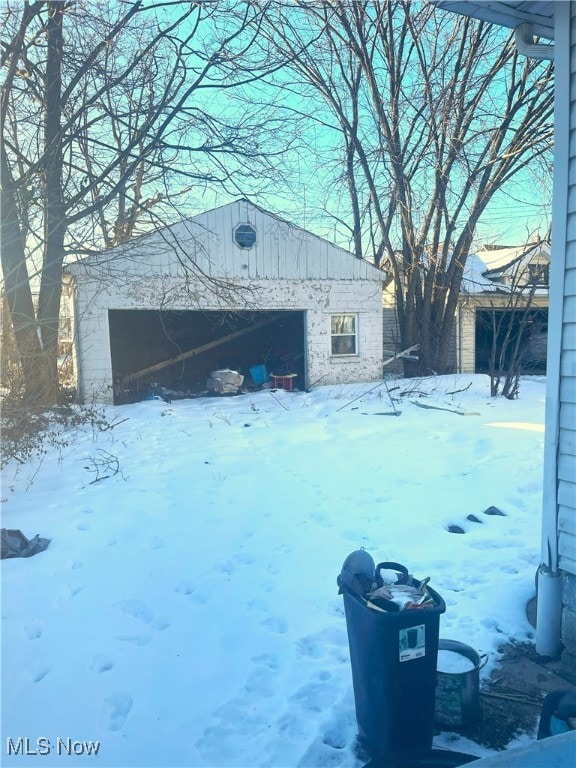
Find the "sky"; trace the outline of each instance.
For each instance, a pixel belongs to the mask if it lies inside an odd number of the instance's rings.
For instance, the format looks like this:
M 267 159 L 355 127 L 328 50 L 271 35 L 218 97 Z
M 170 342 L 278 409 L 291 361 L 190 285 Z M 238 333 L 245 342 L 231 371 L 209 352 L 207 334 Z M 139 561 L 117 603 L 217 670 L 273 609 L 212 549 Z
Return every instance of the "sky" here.
M 107 426 L 85 424 L 52 440 L 44 454 L 4 467 L 2 486 L 2 526 L 51 539 L 46 550 L 28 559 L 2 559 L 2 766 L 71 765 L 64 748 L 77 750 L 76 765 L 112 768 L 184 767 L 285 768 L 305 767 L 360 768 L 363 764 L 354 751 L 357 731 L 345 616 L 335 580 L 347 555 L 363 547 L 378 561 L 402 562 L 418 580 L 426 578 L 447 604 L 440 618 L 439 637 L 463 643 L 489 659 L 479 675 L 484 682 L 497 667 L 502 643 L 534 639 L 524 608 L 534 594 L 534 578 L 539 563 L 545 390 L 544 378 L 523 377 L 518 399 L 490 398 L 488 376 L 463 375 L 319 387 L 307 392 L 264 389 L 230 397 L 206 397 L 168 402 L 159 399 L 103 409 Z M 491 754 L 488 748 L 449 731 L 437 731 L 433 745 L 475 755 Z M 536 731 L 511 735 L 509 749 L 534 741 Z M 18 744 L 29 749 L 40 754 L 13 754 Z M 494 506 L 503 514 L 486 514 Z
M 302 84 L 301 77 L 290 69 L 280 69 L 272 78 L 280 88 L 275 91 L 266 84 L 268 79 L 248 86 L 241 97 L 257 105 L 270 100 L 285 114 L 288 133 L 281 138 L 294 142 L 289 151 L 278 159 L 279 182 L 263 186 L 255 202 L 346 248 L 351 249 L 350 233 L 341 222 L 351 220 L 344 155 L 337 131 L 329 129 L 338 122 L 322 99 L 311 87 Z M 473 248 L 486 244 L 520 245 L 530 241 L 535 235 L 546 236 L 551 224 L 552 156 L 546 161 L 536 159 L 507 182 L 502 190 L 495 195 L 477 226 Z M 489 99 L 484 99 L 478 109 L 473 132 L 480 134 L 490 131 L 495 124 L 492 113 L 498 114 L 507 100 L 510 71 L 508 66 L 492 83 Z M 366 89 L 361 88 L 358 96 L 360 136 L 371 165 L 380 152 L 376 135 L 375 118 Z M 351 100 L 341 87 L 337 64 L 325 51 L 327 44 L 322 42 L 314 50 L 319 70 L 325 77 L 332 76 L 336 84 L 330 91 L 345 104 Z M 409 65 L 404 79 L 405 101 L 399 106 L 407 111 L 402 127 L 408 130 L 410 118 L 422 99 L 421 86 L 410 81 L 417 77 Z M 412 183 L 415 205 L 421 204 L 420 219 L 424 215 L 433 187 L 429 181 L 426 187 L 422 180 L 434 162 L 432 158 L 421 165 L 420 182 L 417 177 Z M 305 42 L 310 37 L 301 21 L 302 13 L 289 8 L 285 15 Z M 495 56 L 510 34 L 503 31 L 495 34 L 489 56 Z M 225 112 L 232 120 L 239 105 L 233 91 L 223 97 L 228 100 Z M 439 17 L 448 19 L 440 40 L 446 40 L 451 24 L 462 21 L 458 16 L 437 11 Z M 388 85 L 385 64 L 374 67 L 381 78 L 379 84 L 386 103 Z M 448 193 L 458 189 L 458 161 L 452 170 Z M 381 170 L 375 174 L 376 183 L 384 188 L 386 174 Z M 474 145 L 459 162 L 464 166 L 477 149 Z M 213 93 L 213 105 L 219 107 L 224 103 L 219 93 Z M 492 59 L 486 56 L 481 67 L 487 68 Z M 409 144 L 405 154 L 419 153 Z M 417 10 L 423 3 L 415 2 L 411 5 Z M 221 194 L 214 191 L 217 200 L 223 201 Z M 384 209 L 388 199 L 382 194 Z M 248 185 L 247 194 L 255 193 Z M 543 63 L 537 72 L 542 76 Z M 418 214 L 413 218 L 418 227 Z M 347 111 L 350 118 L 352 113 L 349 105 Z

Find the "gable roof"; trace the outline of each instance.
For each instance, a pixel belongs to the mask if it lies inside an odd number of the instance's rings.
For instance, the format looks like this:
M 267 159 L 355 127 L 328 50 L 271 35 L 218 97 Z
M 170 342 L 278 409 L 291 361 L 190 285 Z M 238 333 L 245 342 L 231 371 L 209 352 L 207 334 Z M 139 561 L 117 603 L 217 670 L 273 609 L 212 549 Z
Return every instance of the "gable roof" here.
M 387 275 L 372 264 L 312 233 L 286 221 L 245 199 L 240 199 L 142 236 L 116 248 L 101 252 L 65 267 L 74 277 L 95 276 L 106 265 L 114 264 L 114 272 L 124 271 L 128 274 L 152 276 L 161 274 L 176 277 L 186 272 L 184 264 L 188 260 L 209 279 L 305 279 L 328 280 L 366 280 L 383 283 Z M 256 231 L 256 241 L 251 248 L 240 248 L 234 239 L 234 230 L 241 224 L 250 226 Z
M 546 242 L 540 242 L 527 247 L 525 245 L 493 249 L 489 248 L 482 249 L 467 257 L 462 284 L 462 291 L 468 294 L 474 294 L 490 292 L 510 292 L 511 286 L 496 281 L 515 265 L 526 265 L 536 258 L 543 257 L 549 261 L 550 257 L 550 244 Z M 548 293 L 548 288 L 536 288 L 537 293 Z

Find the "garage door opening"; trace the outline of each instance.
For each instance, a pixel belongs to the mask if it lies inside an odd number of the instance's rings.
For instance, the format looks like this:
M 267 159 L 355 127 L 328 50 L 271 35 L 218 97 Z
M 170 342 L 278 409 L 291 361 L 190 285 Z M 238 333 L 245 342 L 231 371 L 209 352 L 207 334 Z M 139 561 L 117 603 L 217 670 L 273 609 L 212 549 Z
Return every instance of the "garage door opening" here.
M 492 353 L 495 361 L 493 373 L 499 373 L 509 371 L 516 340 L 519 339 L 519 361 L 521 374 L 546 374 L 546 359 L 548 316 L 548 308 L 536 308 L 528 310 L 494 309 L 480 309 L 476 310 L 475 353 L 475 370 L 479 373 L 490 373 Z
M 268 373 L 297 373 L 297 387 L 305 387 L 305 330 L 304 311 L 239 312 L 189 311 L 109 310 L 109 320 L 114 397 L 115 404 L 138 401 L 160 390 L 172 399 L 198 396 L 205 391 L 207 379 L 212 371 L 228 367 L 244 375 L 247 388 L 257 388 L 250 374 L 250 368 L 265 365 Z

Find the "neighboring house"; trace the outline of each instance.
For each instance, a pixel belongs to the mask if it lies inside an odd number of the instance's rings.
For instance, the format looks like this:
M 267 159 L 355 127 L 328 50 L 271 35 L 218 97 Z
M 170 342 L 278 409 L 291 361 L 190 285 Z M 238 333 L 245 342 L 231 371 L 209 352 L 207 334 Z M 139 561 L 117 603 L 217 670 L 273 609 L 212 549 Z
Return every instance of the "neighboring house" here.
M 468 255 L 453 330 L 448 362 L 452 371 L 460 373 L 488 373 L 490 368 L 490 356 L 494 348 L 499 361 L 504 339 L 508 333 L 512 339 L 522 334 L 520 359 L 522 373 L 543 374 L 546 370 L 546 349 L 549 290 L 550 245 L 544 241 L 532 244 L 514 247 L 486 246 L 477 252 Z M 395 304 L 395 285 L 387 280 L 383 293 L 383 316 L 385 357 L 401 352 L 400 334 Z M 385 369 L 401 375 L 403 368 L 400 359 Z M 509 352 L 503 356 L 503 369 L 510 356 Z
M 65 269 L 74 285 L 75 340 L 79 398 L 85 401 L 124 402 L 142 397 L 147 388 L 161 387 L 174 395 L 201 391 L 211 371 L 226 368 L 238 371 L 250 381 L 250 368 L 270 373 L 297 373 L 296 386 L 302 389 L 318 384 L 337 384 L 381 379 L 383 358 L 381 289 L 384 273 L 340 248 L 242 199 L 71 264 Z
M 576 659 L 576 2 L 514 2 L 507 0 L 489 3 L 457 0 L 435 0 L 436 5 L 445 9 L 515 29 L 516 43 L 520 53 L 536 58 L 555 60 L 555 126 L 552 237 L 552 252 L 550 266 L 550 303 L 548 321 L 547 380 L 541 563 L 538 573 L 538 607 L 536 649 L 541 655 L 557 655 L 563 646 L 563 662 L 573 675 Z
M 545 241 L 526 246 L 510 247 L 488 246 L 468 256 L 464 274 L 454 336 L 454 352 L 455 370 L 462 372 L 489 373 L 491 366 L 491 354 L 497 362 L 494 371 L 507 367 L 515 340 L 520 335 L 519 360 L 522 373 L 543 374 L 546 370 L 547 325 L 548 321 L 550 244 Z M 507 337 L 511 342 L 501 355 Z

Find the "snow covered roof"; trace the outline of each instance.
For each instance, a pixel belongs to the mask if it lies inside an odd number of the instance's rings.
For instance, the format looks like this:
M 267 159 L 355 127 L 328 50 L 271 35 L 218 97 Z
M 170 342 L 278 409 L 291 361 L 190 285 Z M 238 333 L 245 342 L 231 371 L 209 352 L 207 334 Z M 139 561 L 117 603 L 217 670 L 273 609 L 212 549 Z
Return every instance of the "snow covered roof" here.
M 472 294 L 498 291 L 503 292 L 509 291 L 511 286 L 498 281 L 514 265 L 528 264 L 535 259 L 539 261 L 550 261 L 550 244 L 546 242 L 539 242 L 528 246 L 524 245 L 498 248 L 485 247 L 473 254 L 469 254 L 466 263 L 462 285 L 463 292 Z M 547 292 L 548 288 L 542 289 Z

